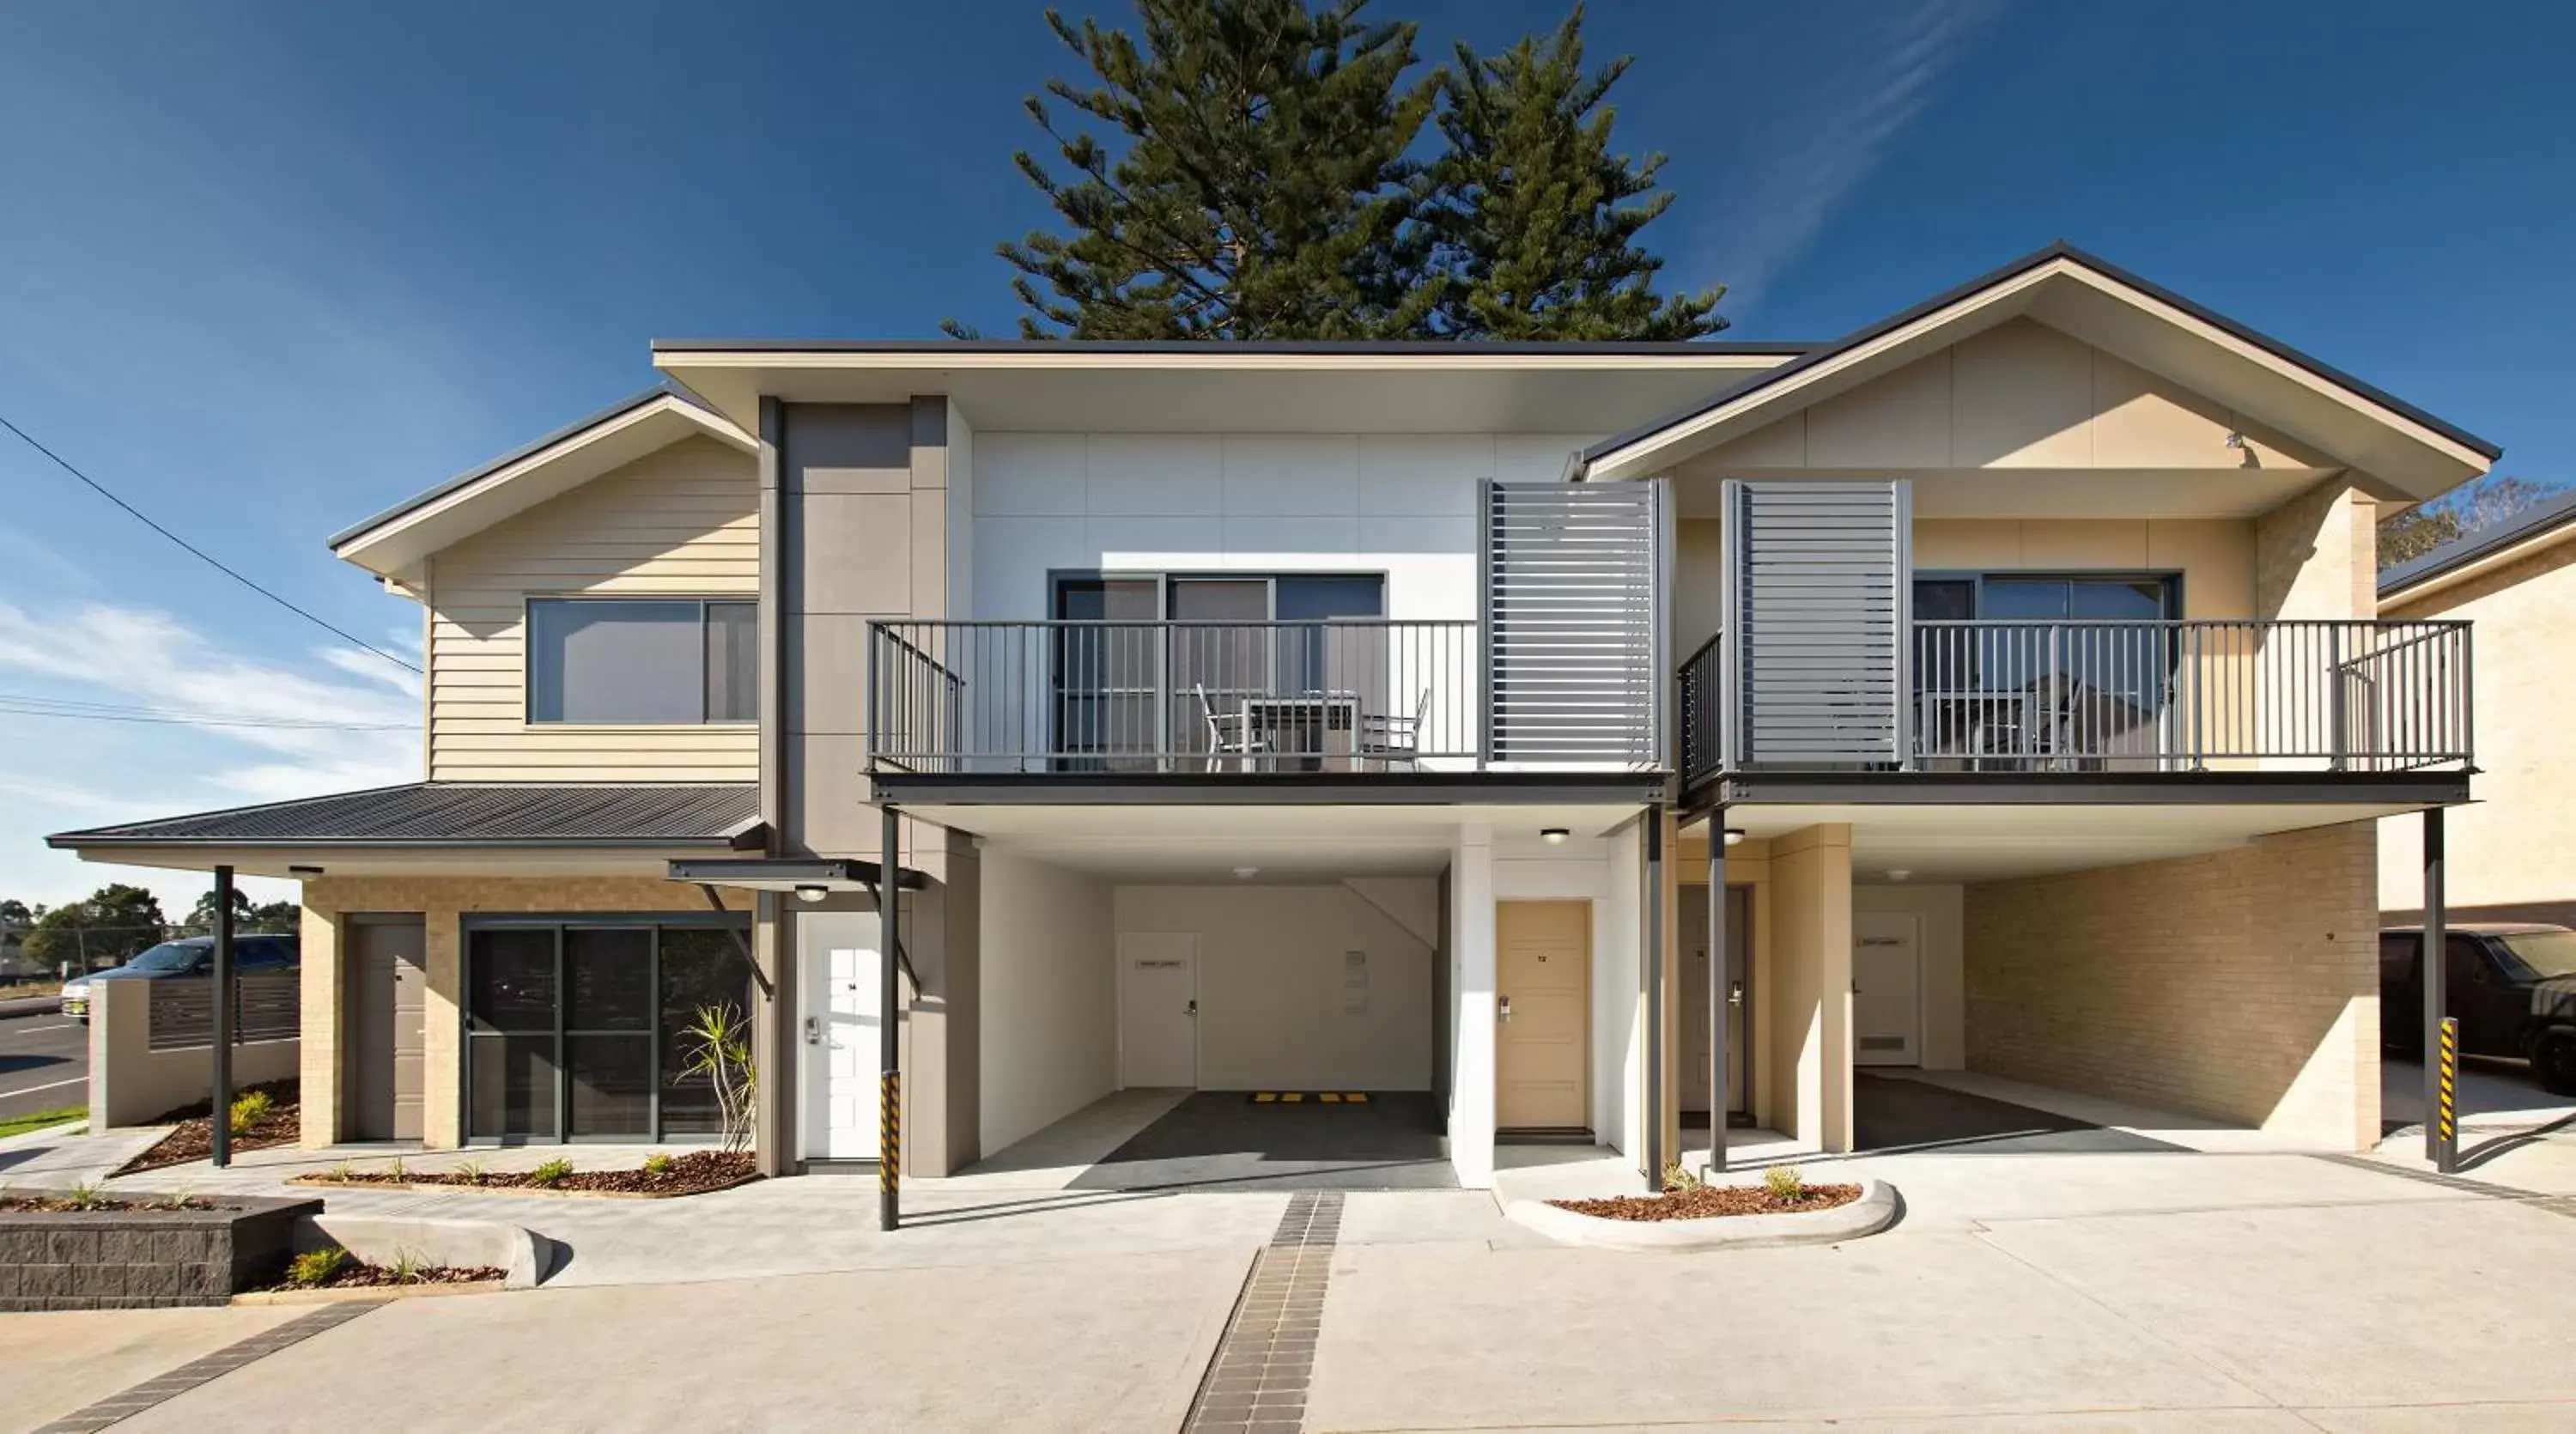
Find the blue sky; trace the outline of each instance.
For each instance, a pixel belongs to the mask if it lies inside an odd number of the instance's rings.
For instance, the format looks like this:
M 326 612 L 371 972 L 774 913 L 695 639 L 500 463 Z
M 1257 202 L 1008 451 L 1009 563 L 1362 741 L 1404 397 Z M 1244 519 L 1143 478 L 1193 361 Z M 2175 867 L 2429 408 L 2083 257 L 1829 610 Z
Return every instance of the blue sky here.
M 1048 218 L 1009 159 L 1033 138 L 1018 102 L 1069 65 L 1031 4 L 963 0 L 937 5 L 570 3 L 94 3 L 14 6 L 0 57 L 0 410 L 176 528 L 341 626 L 400 652 L 417 649 L 419 614 L 322 550 L 326 533 L 647 384 L 652 336 L 925 336 L 951 316 L 1006 334 L 1015 314 L 992 245 Z M 2576 18 L 2565 6 L 2366 3 L 1678 3 L 1602 0 L 1589 27 L 1595 56 L 1641 55 L 1617 96 L 1626 146 L 1669 151 L 1676 206 L 1650 233 L 1677 285 L 1730 282 L 1734 337 L 1831 338 L 2062 236 L 2324 358 L 2506 446 L 2505 472 L 2576 481 L 2576 426 L 2562 339 L 2576 304 L 2566 236 L 2576 230 L 2576 103 L 2562 81 Z M 39 849 L 44 831 L 418 776 L 417 694 L 406 679 L 195 564 L 0 434 L 0 693 L 342 721 L 383 730 L 211 729 L 0 714 L 0 895 L 59 902 L 112 875 Z M 1560 6 L 1508 0 L 1377 0 L 1377 13 L 1421 19 L 1434 58 L 1460 37 L 1488 50 L 1561 17 Z M 203 880 L 162 872 L 151 883 L 179 905 Z

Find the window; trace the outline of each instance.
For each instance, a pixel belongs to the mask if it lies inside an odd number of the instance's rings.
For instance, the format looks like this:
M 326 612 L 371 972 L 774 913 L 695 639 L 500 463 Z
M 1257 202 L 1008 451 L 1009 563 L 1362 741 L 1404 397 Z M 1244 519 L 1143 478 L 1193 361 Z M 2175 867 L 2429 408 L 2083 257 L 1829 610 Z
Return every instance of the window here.
M 741 943 L 747 929 L 741 919 L 629 917 L 574 921 L 500 919 L 469 924 L 466 946 L 466 1077 L 469 1138 L 502 1140 L 653 1139 L 720 1131 L 720 1115 L 710 1079 L 686 1071 L 698 1043 L 691 1033 L 703 1010 L 720 1007 L 738 1030 L 752 1010 L 750 968 Z
M 691 724 L 757 721 L 757 606 L 755 602 L 690 599 L 536 599 L 528 604 L 528 715 L 531 722 L 646 724 Z

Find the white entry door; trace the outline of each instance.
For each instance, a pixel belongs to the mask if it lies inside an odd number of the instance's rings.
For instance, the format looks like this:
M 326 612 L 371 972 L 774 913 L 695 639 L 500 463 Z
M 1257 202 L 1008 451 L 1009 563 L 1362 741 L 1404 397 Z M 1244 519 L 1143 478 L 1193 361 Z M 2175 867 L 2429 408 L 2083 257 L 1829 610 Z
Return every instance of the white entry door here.
M 1858 1065 L 1915 1065 L 1920 1063 L 1920 944 L 1918 919 L 1910 914 L 1855 913 L 1853 967 L 1854 1062 Z
M 874 913 L 800 913 L 796 922 L 801 952 L 803 1087 L 799 1104 L 803 1114 L 805 1158 L 820 1160 L 869 1160 L 878 1157 L 881 1006 L 881 961 L 878 918 Z
M 1195 1088 L 1197 1084 L 1197 1012 L 1195 960 L 1198 939 L 1195 933 L 1121 933 L 1118 939 L 1120 1084 L 1122 1088 Z

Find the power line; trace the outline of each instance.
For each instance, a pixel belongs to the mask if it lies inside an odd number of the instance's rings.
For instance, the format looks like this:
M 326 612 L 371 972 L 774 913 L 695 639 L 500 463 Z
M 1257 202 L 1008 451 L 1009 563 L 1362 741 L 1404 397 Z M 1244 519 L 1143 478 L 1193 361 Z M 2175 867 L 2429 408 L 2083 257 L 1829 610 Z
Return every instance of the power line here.
M 0 692 L 0 714 L 59 717 L 213 727 L 337 731 L 414 731 L 414 723 L 351 723 L 280 716 L 110 704 Z
M 422 669 L 345 631 L 242 574 L 160 524 L 28 434 L 2 414 L 0 425 L 72 476 L 162 536 L 244 586 L 306 620 L 376 656 L 419 676 Z

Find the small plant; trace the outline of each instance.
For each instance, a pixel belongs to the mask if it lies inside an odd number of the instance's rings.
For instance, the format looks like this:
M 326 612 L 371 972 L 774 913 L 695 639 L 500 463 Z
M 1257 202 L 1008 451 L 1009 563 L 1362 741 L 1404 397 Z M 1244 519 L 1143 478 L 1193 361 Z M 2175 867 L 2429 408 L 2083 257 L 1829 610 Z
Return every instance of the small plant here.
M 427 1266 L 421 1257 L 414 1251 L 403 1249 L 397 1251 L 394 1262 L 387 1268 L 395 1284 L 405 1285 L 421 1283 Z
M 273 1113 L 274 1101 L 267 1092 L 254 1090 L 242 1094 L 233 1101 L 229 1109 L 228 1125 L 231 1134 L 236 1138 L 248 1136 Z
M 684 1076 L 706 1076 L 714 1087 L 724 1149 L 731 1153 L 749 1147 L 757 1096 L 748 1020 L 738 1009 L 725 1003 L 697 1007 L 692 1025 L 681 1033 L 687 1043 Z
M 483 1158 L 477 1157 L 464 1162 L 457 1168 L 466 1182 L 478 1186 L 484 1183 L 486 1168 L 486 1162 Z
M 356 1174 L 353 1164 L 344 1160 L 333 1165 L 324 1172 L 323 1178 L 328 1181 L 339 1183 L 349 1183 L 354 1181 Z
M 288 1267 L 286 1278 L 288 1285 L 299 1288 L 313 1288 L 329 1284 L 347 1260 L 347 1251 L 335 1246 L 308 1251 L 294 1256 Z
M 393 1180 L 399 1182 L 408 1178 L 404 1160 L 398 1155 L 393 1157 L 388 1168 L 388 1173 Z
M 1677 1162 L 1667 1165 L 1663 1174 L 1662 1189 L 1669 1193 L 1693 1192 L 1704 1188 L 1705 1183 L 1701 1177 Z
M 669 1173 L 674 1163 L 673 1158 L 665 1152 L 655 1152 L 647 1157 L 643 1164 L 643 1172 L 649 1175 L 660 1176 Z
M 64 1204 L 74 1210 L 96 1210 L 108 1204 L 109 1198 L 97 1182 L 84 1180 L 75 1184 L 61 1197 Z
M 537 1186 L 550 1188 L 558 1185 L 573 1173 L 573 1166 L 569 1160 L 558 1157 L 541 1164 L 530 1173 L 530 1183 Z
M 1807 1186 L 1800 1168 L 1794 1165 L 1782 1165 L 1769 1168 L 1764 1173 L 1764 1186 L 1771 1196 L 1786 1203 L 1805 1199 Z
M 180 1186 L 162 1198 L 158 1203 L 158 1208 L 170 1210 L 188 1210 L 196 1204 L 192 1187 L 183 1182 Z

